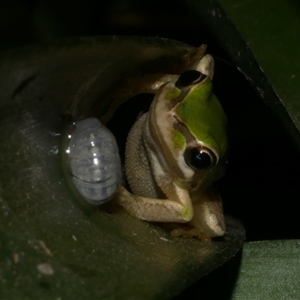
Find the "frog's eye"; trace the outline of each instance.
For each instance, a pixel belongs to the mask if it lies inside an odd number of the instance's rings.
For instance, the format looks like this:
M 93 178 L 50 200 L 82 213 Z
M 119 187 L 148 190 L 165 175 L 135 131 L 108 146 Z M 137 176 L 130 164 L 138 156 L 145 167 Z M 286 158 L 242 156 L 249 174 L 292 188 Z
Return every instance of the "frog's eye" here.
M 203 147 L 199 147 L 201 148 L 192 148 L 186 151 L 185 154 L 185 160 L 187 164 L 191 167 L 195 169 L 207 169 L 212 167 L 216 164 L 217 160 L 216 156 L 212 151 L 207 148 Z
M 204 80 L 207 76 L 196 70 L 188 70 L 181 74 L 177 81 L 176 80 L 175 86 L 179 88 L 182 87 L 193 85 L 199 83 Z

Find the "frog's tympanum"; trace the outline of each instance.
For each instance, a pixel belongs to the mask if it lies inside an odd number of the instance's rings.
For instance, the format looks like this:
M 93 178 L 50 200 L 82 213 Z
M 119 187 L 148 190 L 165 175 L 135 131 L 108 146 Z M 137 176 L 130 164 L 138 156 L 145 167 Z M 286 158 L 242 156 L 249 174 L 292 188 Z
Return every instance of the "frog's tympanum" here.
M 214 59 L 207 54 L 200 59 L 188 70 L 160 87 L 154 99 L 149 112 L 141 115 L 131 129 L 127 140 L 125 158 L 125 169 L 127 181 L 131 192 L 121 186 L 117 194 L 118 203 L 129 213 L 139 219 L 154 222 L 169 222 L 173 227 L 172 235 L 196 236 L 203 240 L 208 240 L 212 237 L 222 236 L 225 232 L 225 226 L 221 199 L 218 193 L 213 189 L 212 184 L 224 174 L 227 152 L 226 117 L 221 105 L 212 90 L 212 80 L 214 69 Z

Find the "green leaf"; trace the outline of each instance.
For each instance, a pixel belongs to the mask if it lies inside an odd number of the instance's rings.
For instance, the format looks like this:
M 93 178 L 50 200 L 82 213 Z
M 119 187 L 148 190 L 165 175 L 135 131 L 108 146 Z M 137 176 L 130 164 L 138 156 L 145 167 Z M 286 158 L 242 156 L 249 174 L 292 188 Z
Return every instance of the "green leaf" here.
M 233 291 L 231 299 L 298 299 L 300 292 L 300 263 L 299 259 L 300 255 L 300 240 L 276 240 L 272 241 L 263 241 L 244 243 L 241 265 L 236 284 Z

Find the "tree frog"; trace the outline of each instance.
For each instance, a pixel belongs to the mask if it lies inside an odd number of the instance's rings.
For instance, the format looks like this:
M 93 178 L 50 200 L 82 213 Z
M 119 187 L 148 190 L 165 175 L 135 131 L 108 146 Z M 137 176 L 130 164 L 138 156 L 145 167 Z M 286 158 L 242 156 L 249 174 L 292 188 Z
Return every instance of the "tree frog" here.
M 195 236 L 203 240 L 208 240 L 212 237 L 222 236 L 225 232 L 225 225 L 222 207 L 222 200 L 218 193 L 213 189 L 212 184 L 223 175 L 225 169 L 228 147 L 226 132 L 226 116 L 217 98 L 212 91 L 212 81 L 214 70 L 214 61 L 211 55 L 207 54 L 202 56 L 190 69 L 179 75 L 168 78 L 174 78 L 160 87 L 155 97 L 148 113 L 143 114 L 136 122 L 131 129 L 128 136 L 125 155 L 125 170 L 128 183 L 132 193 L 121 186 L 117 194 L 118 203 L 129 213 L 139 219 L 154 222 L 168 222 L 174 225 L 172 235 Z

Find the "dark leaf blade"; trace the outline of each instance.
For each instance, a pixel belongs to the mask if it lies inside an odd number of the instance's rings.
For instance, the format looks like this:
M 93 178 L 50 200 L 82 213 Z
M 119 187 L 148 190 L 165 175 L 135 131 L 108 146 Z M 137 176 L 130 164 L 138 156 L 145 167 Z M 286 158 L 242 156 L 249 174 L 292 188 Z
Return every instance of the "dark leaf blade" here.
M 2 214 L 1 219 L 1 247 L 5 249 L 0 260 L 4 276 L 0 294 L 2 298 L 13 296 L 21 298 L 99 298 L 141 298 L 145 299 L 170 298 L 202 276 L 208 273 L 232 257 L 242 246 L 245 236 L 243 227 L 236 221 L 228 220 L 228 231 L 224 240 L 216 241 L 211 244 L 204 244 L 195 239 L 174 238 L 156 225 L 136 220 L 120 209 L 103 207 L 98 210 L 77 201 L 66 182 L 61 161 L 61 145 L 65 122 L 62 115 L 88 116 L 94 105 L 106 97 L 106 92 L 113 87 L 129 72 L 174 71 L 174 65 L 183 68 L 187 55 L 195 52 L 194 48 L 176 42 L 157 39 L 117 38 L 106 37 L 95 39 L 84 39 L 62 43 L 51 47 L 34 47 L 5 52 L 1 56 L 0 71 L 1 93 L 0 130 L 2 142 L 0 148 Z
M 253 6 L 251 1 L 247 0 L 242 3 L 238 1 L 223 1 L 219 1 L 235 24 L 250 48 L 258 62 L 288 113 L 299 130 L 300 128 L 298 116 L 300 112 L 299 100 L 300 94 L 299 83 L 300 85 L 300 77 L 299 73 L 300 67 L 299 55 L 300 47 L 299 42 L 300 34 L 298 30 L 292 30 L 300 27 L 300 6 L 298 1 L 279 1 L 273 4 L 271 10 L 269 1 L 262 1 L 257 5 Z

